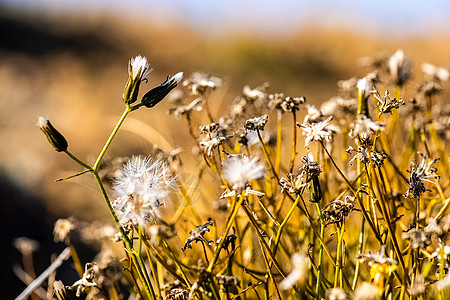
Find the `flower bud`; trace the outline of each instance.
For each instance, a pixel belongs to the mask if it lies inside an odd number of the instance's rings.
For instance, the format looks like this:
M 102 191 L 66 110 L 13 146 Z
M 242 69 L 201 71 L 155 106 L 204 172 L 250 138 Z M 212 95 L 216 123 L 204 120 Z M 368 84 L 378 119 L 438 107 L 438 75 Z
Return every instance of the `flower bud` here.
M 39 126 L 41 131 L 45 134 L 47 138 L 50 143 L 55 149 L 57 152 L 66 151 L 68 147 L 68 142 L 60 132 L 54 128 L 52 124 L 47 119 L 43 117 L 39 117 L 38 120 L 37 126 Z
M 310 202 L 317 203 L 322 199 L 322 192 L 320 184 L 319 178 L 316 174 L 311 177 L 311 181 L 309 182 L 308 191 L 309 198 Z
M 167 78 L 167 80 L 159 86 L 154 88 L 145 94 L 142 99 L 141 102 L 143 105 L 149 108 L 153 107 L 161 101 L 170 91 L 176 87 L 182 78 L 183 76 L 183 72 L 180 72 L 175 75 Z
M 146 79 L 144 78 L 153 70 L 149 68 L 149 64 L 146 58 L 139 55 L 129 61 L 129 77 L 125 86 L 122 97 L 124 102 L 127 104 L 133 104 L 137 99 L 141 82 Z

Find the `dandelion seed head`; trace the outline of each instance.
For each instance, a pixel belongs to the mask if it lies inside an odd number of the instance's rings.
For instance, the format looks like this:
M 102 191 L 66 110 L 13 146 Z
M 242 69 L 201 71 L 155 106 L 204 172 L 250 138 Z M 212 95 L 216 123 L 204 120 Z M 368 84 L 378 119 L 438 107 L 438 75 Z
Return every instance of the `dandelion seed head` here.
M 231 156 L 224 164 L 223 170 L 225 179 L 231 185 L 232 189 L 240 192 L 245 189 L 250 180 L 259 179 L 264 177 L 266 173 L 266 167 L 264 164 L 260 163 L 257 157 L 250 158 L 246 156 Z
M 332 115 L 325 120 L 321 122 L 309 124 L 297 124 L 303 131 L 304 136 L 305 134 L 305 146 L 308 146 L 311 141 L 321 141 L 326 138 L 327 139 L 331 139 L 331 134 L 326 128 L 332 120 Z
M 138 156 L 130 159 L 121 170 L 121 176 L 115 181 L 114 189 L 117 196 L 114 206 L 122 224 L 130 222 L 134 225 L 140 224 L 143 225 L 146 220 L 159 215 L 159 207 L 164 205 L 164 200 L 170 190 L 175 188 L 175 177 L 170 174 L 169 168 L 165 163 L 160 160 L 154 161 L 150 158 L 145 158 Z

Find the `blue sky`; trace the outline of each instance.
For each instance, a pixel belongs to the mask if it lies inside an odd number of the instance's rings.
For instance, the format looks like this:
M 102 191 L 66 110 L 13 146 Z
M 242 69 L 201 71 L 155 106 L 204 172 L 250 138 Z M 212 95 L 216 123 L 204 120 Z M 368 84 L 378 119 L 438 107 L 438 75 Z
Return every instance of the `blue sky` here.
M 412 0 L 408 1 L 381 0 L 375 1 L 344 1 L 319 0 L 313 1 L 275 0 L 230 0 L 226 1 L 198 0 L 136 0 L 132 1 L 102 0 L 0 0 L 1 3 L 15 9 L 22 10 L 56 13 L 60 12 L 81 13 L 99 11 L 162 22 L 175 22 L 185 24 L 207 33 L 214 34 L 241 30 L 270 35 L 312 26 L 339 26 L 353 29 L 363 32 L 393 36 L 415 36 L 428 35 L 441 29 L 450 34 L 450 1 L 439 0 L 423 1 Z

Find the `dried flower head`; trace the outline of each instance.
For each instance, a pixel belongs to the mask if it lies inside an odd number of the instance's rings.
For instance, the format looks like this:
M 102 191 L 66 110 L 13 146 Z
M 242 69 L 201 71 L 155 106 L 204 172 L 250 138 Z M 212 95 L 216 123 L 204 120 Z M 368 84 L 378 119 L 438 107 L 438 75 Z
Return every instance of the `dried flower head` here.
M 208 93 L 214 90 L 222 85 L 222 81 L 221 79 L 210 74 L 198 73 L 197 72 L 192 74 L 183 82 L 183 86 L 185 86 L 190 89 L 193 95 L 203 95 Z
M 306 282 L 308 275 L 309 264 L 310 262 L 308 257 L 300 253 L 295 253 L 291 258 L 292 270 L 286 278 L 281 281 L 280 285 L 280 289 L 285 290 L 291 289 L 298 282 L 301 286 Z
M 269 95 L 269 101 L 268 105 L 270 109 L 278 109 L 282 111 L 283 112 L 294 112 L 299 110 L 300 105 L 306 103 L 306 98 L 304 97 L 285 97 L 283 93 L 277 93 Z
M 386 245 L 382 245 L 377 253 L 375 253 L 370 250 L 367 251 L 367 253 L 359 255 L 358 259 L 363 263 L 367 261 L 369 266 L 373 266 L 375 264 L 388 264 L 396 265 L 397 261 L 385 255 L 385 251 Z
M 259 179 L 264 177 L 266 173 L 266 167 L 264 164 L 260 163 L 258 158 L 256 157 L 251 158 L 247 156 L 241 155 L 236 155 L 228 158 L 228 160 L 224 162 L 223 170 L 225 178 L 230 185 L 232 189 L 237 191 L 239 193 L 243 191 L 247 186 L 250 180 Z
M 263 116 L 257 117 L 252 118 L 246 121 L 244 127 L 247 130 L 258 130 L 263 131 L 268 121 L 268 115 L 264 114 Z
M 304 119 L 304 123 L 312 124 L 314 123 L 322 122 L 324 117 L 322 112 L 313 105 L 306 104 L 307 113 Z
M 223 144 L 223 142 L 228 138 L 221 136 L 217 137 L 215 137 L 205 141 L 200 142 L 200 146 L 205 153 L 209 156 L 212 156 L 213 154 L 213 150 L 217 148 L 218 146 Z
M 168 110 L 168 114 L 173 114 L 176 119 L 180 119 L 183 117 L 181 116 L 186 116 L 189 118 L 191 113 L 194 111 L 199 111 L 203 110 L 203 102 L 201 98 L 197 98 L 187 105 L 185 106 L 179 106 L 175 108 L 172 108 Z
M 87 263 L 85 266 L 85 271 L 83 274 L 82 278 L 75 282 L 72 286 L 73 287 L 77 287 L 76 297 L 80 297 L 81 293 L 85 292 L 86 287 L 97 287 L 97 283 L 93 280 L 95 280 L 95 273 L 96 263 Z
M 171 289 L 164 299 L 165 300 L 185 300 L 189 299 L 189 291 L 185 289 L 179 288 L 174 288 L 172 289 Z
M 405 197 L 419 197 L 423 193 L 427 191 L 423 182 L 427 182 L 435 184 L 435 183 L 427 178 L 440 178 L 436 173 L 437 169 L 431 166 L 439 159 L 434 159 L 427 162 L 427 155 L 421 154 L 423 158 L 420 164 L 418 166 L 416 161 L 411 161 L 411 170 L 407 172 L 411 173 L 410 174 L 410 178 L 408 183 L 409 189 L 405 194 Z
M 399 105 L 404 105 L 405 103 L 402 99 L 398 99 L 396 98 L 392 99 L 391 100 L 390 95 L 388 90 L 386 90 L 384 95 L 382 97 L 378 91 L 379 90 L 373 89 L 372 92 L 375 98 L 378 102 L 377 101 L 377 106 L 379 110 L 379 115 L 388 113 L 391 114 L 393 109 L 397 109 L 401 106 Z
M 331 139 L 331 133 L 326 128 L 332 120 L 331 116 L 325 120 L 318 123 L 306 124 L 301 124 L 297 123 L 297 127 L 298 125 L 303 131 L 304 136 L 305 134 L 305 146 L 307 147 L 311 141 L 321 141 L 324 139 Z
M 28 237 L 21 237 L 13 239 L 13 243 L 14 247 L 24 256 L 28 256 L 32 254 L 34 252 L 39 249 L 39 242 L 35 240 L 27 238 Z
M 68 241 L 69 235 L 72 230 L 75 229 L 75 225 L 73 221 L 74 220 L 66 219 L 58 219 L 55 223 L 53 232 L 54 236 L 54 241 L 57 242 L 64 242 Z
M 318 176 L 322 171 L 322 167 L 315 161 L 311 153 L 306 156 L 302 156 L 302 161 L 303 165 L 299 168 L 300 174 L 305 178 L 305 182 L 307 182 L 311 181 L 314 176 Z
M 281 193 L 287 192 L 293 194 L 300 194 L 303 190 L 303 188 L 307 185 L 303 182 L 303 178 L 301 174 L 297 175 L 295 175 L 291 173 L 289 173 L 288 175 L 287 173 L 287 178 L 282 177 L 279 182 L 281 187 Z
M 440 82 L 434 81 L 426 81 L 424 82 L 418 86 L 417 91 L 417 96 L 419 99 L 423 99 L 425 97 L 431 97 L 431 96 L 440 94 L 442 92 L 443 88 Z
M 421 67 L 423 72 L 425 73 L 425 76 L 427 80 L 433 81 L 437 80 L 438 81 L 448 81 L 450 77 L 450 72 L 449 68 L 437 67 L 428 63 L 424 63 Z
M 407 58 L 404 54 L 403 50 L 397 50 L 389 59 L 388 64 L 388 68 L 391 76 L 391 80 L 397 85 L 402 86 L 408 81 L 412 73 L 413 63 L 411 59 Z
M 385 124 L 377 121 L 373 121 L 365 115 L 361 115 L 360 118 L 355 121 L 353 128 L 348 135 L 352 138 L 358 138 L 362 145 L 371 145 L 371 139 L 374 134 L 384 130 Z
M 209 226 L 213 226 L 215 224 L 212 222 L 208 222 L 206 223 L 198 226 L 197 225 L 195 230 L 190 230 L 190 235 L 185 242 L 185 245 L 181 248 L 183 252 L 187 249 L 192 249 L 192 243 L 195 242 L 200 242 L 208 244 L 206 245 L 210 245 L 215 241 L 209 240 L 207 240 L 204 236 L 206 232 L 210 232 Z
M 268 89 L 268 84 L 266 83 L 262 85 L 253 89 L 252 89 L 248 86 L 244 86 L 243 91 L 242 97 L 246 99 L 247 101 L 251 102 L 260 101 L 264 101 L 266 100 L 268 96 L 266 93 L 267 87 Z
M 320 111 L 326 116 L 332 116 L 338 120 L 342 125 L 353 119 L 356 114 L 357 110 L 357 100 L 353 98 L 347 99 L 341 98 L 343 97 L 336 96 L 323 103 L 320 108 Z
M 358 149 L 354 149 L 352 146 L 348 146 L 350 147 L 345 151 L 351 156 L 352 152 L 356 152 L 356 155 L 349 161 L 350 165 L 353 165 L 356 160 L 359 159 L 361 160 L 361 163 L 366 164 L 370 162 L 371 159 L 373 163 L 376 166 L 381 166 L 384 162 L 387 156 L 385 152 L 380 152 L 375 150 L 371 150 L 370 153 L 370 158 L 368 152 L 366 148 L 364 147 L 359 147 Z
M 135 226 L 139 224 L 144 225 L 147 220 L 159 216 L 159 207 L 162 206 L 169 190 L 175 188 L 175 177 L 170 174 L 168 166 L 160 160 L 154 161 L 148 157 L 146 158 L 139 156 L 130 159 L 121 170 L 121 177 L 116 180 L 114 188 L 117 198 L 113 204 L 121 223 L 124 224 L 130 223 Z
M 354 204 L 355 198 L 351 196 L 346 196 L 343 201 L 339 199 L 333 201 L 324 206 L 322 213 L 324 218 L 325 226 L 332 224 L 336 224 L 339 228 L 344 220 L 344 217 L 347 217 L 349 213 L 355 209 Z

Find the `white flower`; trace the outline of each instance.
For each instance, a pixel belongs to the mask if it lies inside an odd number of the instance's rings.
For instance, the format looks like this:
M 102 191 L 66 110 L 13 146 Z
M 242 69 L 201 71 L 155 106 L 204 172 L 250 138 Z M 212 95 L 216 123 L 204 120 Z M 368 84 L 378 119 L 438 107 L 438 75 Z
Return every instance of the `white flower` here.
M 289 274 L 280 284 L 280 289 L 287 290 L 293 287 L 297 282 L 301 284 L 305 283 L 308 274 L 309 264 L 309 258 L 304 255 L 300 253 L 295 253 L 291 258 L 291 262 L 294 269 Z
M 227 181 L 231 186 L 233 190 L 237 190 L 240 194 L 246 187 L 250 180 L 263 178 L 266 173 L 266 168 L 264 164 L 260 163 L 258 157 L 251 158 L 244 156 L 239 156 L 231 156 L 224 164 L 223 170 L 224 176 Z
M 134 157 L 125 165 L 121 171 L 122 175 L 115 183 L 114 189 L 118 197 L 114 203 L 115 209 L 122 224 L 130 222 L 134 225 L 140 224 L 144 225 L 146 220 L 159 216 L 158 208 L 164 204 L 164 200 L 167 195 L 169 189 L 173 189 L 175 177 L 170 175 L 168 166 L 163 162 L 159 160 L 153 162 L 151 158 L 144 158 L 140 157 Z
M 362 115 L 361 118 L 355 121 L 354 128 L 350 131 L 349 136 L 352 138 L 356 138 L 358 135 L 360 139 L 366 140 L 369 139 L 372 134 L 376 132 L 381 132 L 379 131 L 384 130 L 385 124 L 381 122 L 375 121 L 371 121 L 373 120 L 364 115 Z
M 75 225 L 71 220 L 67 219 L 59 219 L 55 222 L 53 234 L 54 234 L 54 241 L 57 242 L 64 242 L 69 236 L 70 231 L 74 229 Z
M 183 81 L 183 85 L 190 89 L 193 95 L 201 95 L 214 90 L 222 85 L 222 81 L 220 78 L 213 76 L 209 74 L 199 73 L 193 73 L 190 77 Z
M 359 80 L 358 79 L 357 85 L 358 95 L 363 95 L 363 92 L 366 98 L 369 94 L 372 88 L 372 82 L 365 77 Z
M 130 59 L 129 64 L 129 75 L 132 80 L 136 80 L 141 81 L 153 70 L 149 68 L 149 64 L 146 57 L 144 57 L 140 55 Z
M 399 49 L 389 58 L 388 65 L 391 77 L 395 84 L 400 86 L 404 85 L 411 75 L 413 63 L 409 58 L 405 57 L 403 50 Z
M 330 116 L 324 121 L 318 123 L 306 124 L 296 124 L 304 131 L 305 139 L 305 146 L 308 146 L 311 141 L 322 141 L 324 138 L 331 139 L 331 134 L 325 127 L 331 122 L 332 118 L 332 116 Z
M 423 71 L 428 80 L 437 79 L 441 81 L 448 81 L 450 77 L 450 73 L 449 69 L 435 66 L 427 63 L 425 63 L 421 65 Z

